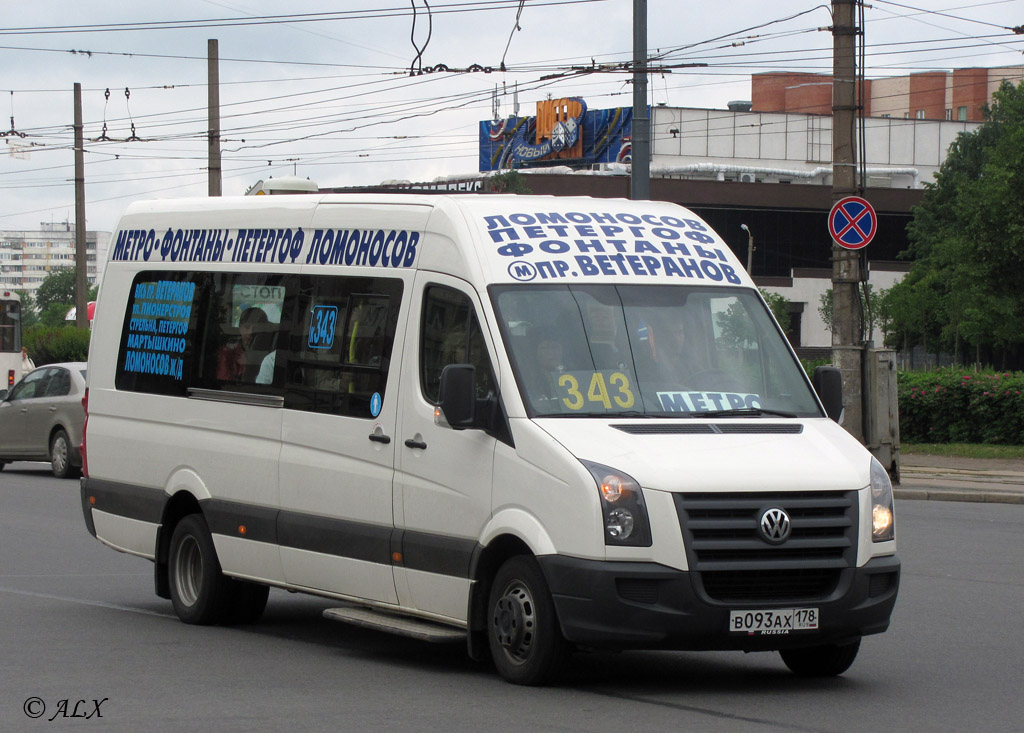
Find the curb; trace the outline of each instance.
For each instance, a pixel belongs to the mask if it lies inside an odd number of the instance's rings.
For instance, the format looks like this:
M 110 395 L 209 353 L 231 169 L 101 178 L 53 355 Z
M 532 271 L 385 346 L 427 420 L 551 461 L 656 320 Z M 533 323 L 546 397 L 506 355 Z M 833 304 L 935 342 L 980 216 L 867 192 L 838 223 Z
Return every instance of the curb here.
M 1024 494 L 1016 493 L 953 489 L 923 489 L 907 488 L 903 489 L 894 487 L 894 497 L 899 500 L 925 500 L 982 503 L 1024 504 Z

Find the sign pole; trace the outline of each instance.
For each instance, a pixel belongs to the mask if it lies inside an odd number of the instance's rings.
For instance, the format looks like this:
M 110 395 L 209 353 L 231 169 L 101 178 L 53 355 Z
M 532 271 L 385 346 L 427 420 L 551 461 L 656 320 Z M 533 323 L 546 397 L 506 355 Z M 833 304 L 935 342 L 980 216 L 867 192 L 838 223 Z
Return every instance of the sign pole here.
M 845 415 L 843 427 L 863 443 L 865 439 L 863 401 L 863 320 L 859 290 L 862 277 L 859 252 L 846 248 L 833 236 L 832 252 L 833 260 L 832 286 L 833 302 L 832 341 L 834 366 L 838 367 L 842 375 Z M 833 80 L 833 197 L 837 204 L 858 192 L 856 184 L 855 128 L 858 108 L 856 102 L 856 35 L 860 32 L 854 21 L 855 0 L 832 0 L 834 57 Z

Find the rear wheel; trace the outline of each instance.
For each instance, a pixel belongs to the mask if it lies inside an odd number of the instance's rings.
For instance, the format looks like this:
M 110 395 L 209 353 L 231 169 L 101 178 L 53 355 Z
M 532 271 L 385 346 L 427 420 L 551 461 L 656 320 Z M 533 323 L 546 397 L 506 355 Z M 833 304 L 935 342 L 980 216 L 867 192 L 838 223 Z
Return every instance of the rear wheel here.
M 170 546 L 168 570 L 172 604 L 177 615 L 184 623 L 204 625 L 216 624 L 227 619 L 231 606 L 233 581 L 223 575 L 206 522 L 200 514 L 192 514 L 183 518 L 174 529 Z
M 500 675 L 512 683 L 524 685 L 540 685 L 550 680 L 560 669 L 567 655 L 567 645 L 561 634 L 553 602 L 541 569 L 532 557 L 516 556 L 505 562 L 497 572 L 490 592 L 488 604 L 488 641 L 494 663 Z
M 826 677 L 839 675 L 846 671 L 853 663 L 859 651 L 860 639 L 851 644 L 839 645 L 824 645 L 798 649 L 780 650 L 780 654 L 784 662 L 793 673 L 805 677 Z
M 51 470 L 54 476 L 58 478 L 66 478 L 73 477 L 75 473 L 75 469 L 71 464 L 71 447 L 69 438 L 67 434 L 63 429 L 59 429 L 54 435 L 50 444 L 50 454 Z

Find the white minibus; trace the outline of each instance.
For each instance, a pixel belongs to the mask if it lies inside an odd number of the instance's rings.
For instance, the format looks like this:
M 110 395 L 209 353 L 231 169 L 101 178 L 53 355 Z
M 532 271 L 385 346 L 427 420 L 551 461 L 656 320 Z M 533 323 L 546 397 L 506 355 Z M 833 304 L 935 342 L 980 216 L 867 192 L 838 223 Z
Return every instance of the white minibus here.
M 82 504 L 88 530 L 107 546 L 154 562 L 156 591 L 187 624 L 248 623 L 259 619 L 272 587 L 337 599 L 325 616 L 431 641 L 460 641 L 512 683 L 539 684 L 551 679 L 574 648 L 776 651 L 797 675 L 840 675 L 854 662 L 862 637 L 887 629 L 899 585 L 891 482 L 882 466 L 838 424 L 842 407 L 840 373 L 826 366 L 809 379 L 750 277 L 721 238 L 689 210 L 670 203 L 563 197 L 310 194 L 284 197 L 211 198 L 141 202 L 130 205 L 113 236 L 95 318 L 89 359 Z

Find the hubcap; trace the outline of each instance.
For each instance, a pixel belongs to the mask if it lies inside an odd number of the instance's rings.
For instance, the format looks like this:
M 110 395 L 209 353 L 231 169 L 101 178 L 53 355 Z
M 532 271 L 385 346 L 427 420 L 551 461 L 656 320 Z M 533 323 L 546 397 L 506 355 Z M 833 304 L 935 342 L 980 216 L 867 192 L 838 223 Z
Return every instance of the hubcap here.
M 492 624 L 496 639 L 507 656 L 513 661 L 521 663 L 528 658 L 533 644 L 536 627 L 535 607 L 529 589 L 519 581 L 512 581 L 495 604 L 492 620 Z
M 68 456 L 68 447 L 66 441 L 61 437 L 57 437 L 53 443 L 51 460 L 53 465 L 57 472 L 63 472 L 67 464 Z
M 197 601 L 202 580 L 202 555 L 197 542 L 193 537 L 189 536 L 184 538 L 178 549 L 174 565 L 174 580 L 178 598 L 187 606 L 193 606 Z

